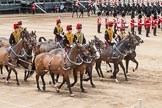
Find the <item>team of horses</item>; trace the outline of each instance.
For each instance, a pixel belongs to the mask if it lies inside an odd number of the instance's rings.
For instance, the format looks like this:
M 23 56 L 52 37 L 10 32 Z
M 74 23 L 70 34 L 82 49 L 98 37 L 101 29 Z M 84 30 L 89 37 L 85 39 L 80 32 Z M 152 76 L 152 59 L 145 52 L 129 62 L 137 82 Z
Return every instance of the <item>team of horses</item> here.
M 80 86 L 81 92 L 86 92 L 83 86 L 83 81 L 90 81 L 91 87 L 96 87 L 93 81 L 93 74 L 92 74 L 94 65 L 100 79 L 101 78 L 105 78 L 101 69 L 101 65 L 102 61 L 104 61 L 111 66 L 110 63 L 114 64 L 114 67 L 111 78 L 118 82 L 117 78 L 117 74 L 119 71 L 119 64 L 123 70 L 126 82 L 128 80 L 127 76 L 128 70 L 128 64 L 130 60 L 137 64 L 135 70 L 138 69 L 138 63 L 136 59 L 135 60 L 136 54 L 136 46 L 137 46 L 144 41 L 141 38 L 135 34 L 128 33 L 128 35 L 123 39 L 112 46 L 106 47 L 105 43 L 94 35 L 94 39 L 90 40 L 87 44 L 83 45 L 74 42 L 73 46 L 69 52 L 65 52 L 64 46 L 62 42 L 56 42 L 51 39 L 47 40 L 43 37 L 40 37 L 38 42 L 37 39 L 36 32 L 29 33 L 25 28 L 20 35 L 21 38 L 17 44 L 13 46 L 8 45 L 5 38 L 0 38 L 0 62 L 1 74 L 3 74 L 2 70 L 4 65 L 8 73 L 7 78 L 7 82 L 9 82 L 11 72 L 13 71 L 15 73 L 17 85 L 20 85 L 18 77 L 18 73 L 16 68 L 20 66 L 24 68 L 24 81 L 28 81 L 26 80 L 35 73 L 36 82 L 38 91 L 42 91 L 39 84 L 39 78 L 41 78 L 43 86 L 42 90 L 46 91 L 46 83 L 44 77 L 48 72 L 51 77 L 51 83 L 55 85 L 58 81 L 60 74 L 62 77 L 62 83 L 56 88 L 57 92 L 60 92 L 61 87 L 66 83 L 69 90 L 70 96 L 74 96 L 71 88 L 76 84 L 78 79 L 77 75 L 80 74 Z M 74 82 L 70 82 L 70 74 L 73 73 Z M 127 61 L 126 62 L 126 70 L 123 64 L 123 60 Z

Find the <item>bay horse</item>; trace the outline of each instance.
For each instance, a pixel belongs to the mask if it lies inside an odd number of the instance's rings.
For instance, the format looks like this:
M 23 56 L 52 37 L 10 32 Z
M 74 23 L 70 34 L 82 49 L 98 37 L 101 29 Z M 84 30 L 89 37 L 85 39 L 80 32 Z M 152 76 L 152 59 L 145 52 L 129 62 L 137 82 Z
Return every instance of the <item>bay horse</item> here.
M 58 74 L 62 74 L 63 76 L 63 81 L 59 87 L 58 86 L 57 91 L 58 93 L 60 89 L 65 82 L 67 83 L 69 90 L 70 96 L 74 96 L 74 94 L 73 94 L 70 86 L 70 82 L 69 75 L 72 71 L 74 66 L 82 64 L 82 61 L 81 63 L 77 63 L 76 60 L 77 55 L 79 54 L 88 55 L 88 51 L 85 48 L 78 44 L 77 44 L 73 46 L 71 50 L 68 54 L 64 53 L 64 55 L 60 54 L 56 54 L 58 55 L 47 53 L 49 52 L 42 53 L 36 56 L 35 60 L 36 74 L 36 78 L 37 88 L 39 92 L 41 90 L 39 84 L 39 77 L 41 76 L 43 86 L 43 90 L 45 90 L 46 89 L 45 84 L 44 76 L 49 70 L 49 73 Z
M 112 76 L 110 77 L 116 80 L 117 83 L 118 81 L 116 75 L 118 73 L 117 69 L 118 71 L 118 65 L 119 63 L 122 68 L 124 73 L 125 78 L 126 82 L 128 80 L 127 77 L 125 70 L 125 68 L 122 61 L 127 54 L 136 43 L 137 43 L 135 38 L 130 33 L 128 36 L 121 41 L 116 45 L 112 47 L 107 47 L 107 48 L 102 50 L 100 57 L 101 58 L 97 60 L 96 63 L 96 68 L 97 72 L 99 72 L 98 70 L 101 65 L 102 60 L 103 61 L 106 61 L 106 63 L 114 63 L 114 71 Z M 101 75 L 104 73 L 100 73 Z M 101 70 L 100 72 L 102 72 Z
M 107 47 L 105 43 L 96 36 L 95 35 L 93 40 L 90 40 L 93 42 L 100 53 L 101 55 L 102 50 L 106 49 Z M 101 81 L 103 77 L 104 79 L 104 75 L 102 73 L 101 64 L 96 64 L 99 66 L 95 66 L 95 68 L 99 67 L 97 70 L 96 68 L 97 72 L 97 73 L 100 78 Z M 109 71 L 107 70 L 107 72 L 112 72 L 112 68 L 110 64 L 111 63 L 106 63 L 106 65 L 109 65 L 110 70 Z M 98 59 L 95 60 L 98 61 Z M 107 68 L 107 66 L 105 67 Z M 100 61 L 100 60 L 99 59 L 99 61 Z
M 7 80 L 8 82 L 10 77 L 11 71 L 12 70 L 13 70 L 16 76 L 17 85 L 19 85 L 19 82 L 16 69 L 15 68 L 18 61 L 18 57 L 22 56 L 21 55 L 21 51 L 22 49 L 27 47 L 28 45 L 27 46 L 28 41 L 26 37 L 28 36 L 28 33 L 25 28 L 21 33 L 20 35 L 21 39 L 19 40 L 17 44 L 10 48 L 9 47 L 10 52 L 8 52 L 8 48 L 4 47 L 1 47 L 0 50 L 1 54 L 0 52 L 0 65 L 3 66 L 8 66 L 9 68 L 8 73 Z
M 127 57 L 126 55 L 124 59 L 126 63 L 126 73 L 128 74 L 129 61 L 131 60 L 132 62 L 136 63 L 136 66 L 134 70 L 133 68 L 133 72 L 138 69 L 138 61 L 134 58 L 136 57 L 136 53 L 135 49 L 136 51 L 136 46 L 138 46 L 140 44 L 144 43 L 144 42 L 141 37 L 137 36 L 136 32 L 135 31 L 134 36 L 137 40 L 138 43 L 136 45 L 135 44 L 131 53 L 130 51 L 127 55 Z
M 24 76 L 24 81 L 28 81 L 26 80 L 31 76 L 33 76 L 31 75 L 35 72 L 34 71 L 32 68 L 32 64 L 33 66 L 32 62 L 34 58 L 33 53 L 33 49 L 35 49 L 37 43 L 36 36 L 37 38 L 36 33 L 37 32 L 33 32 L 33 31 L 29 34 L 28 39 L 28 46 L 25 50 L 24 47 L 22 53 L 23 56 L 18 58 L 18 64 L 19 64 L 25 69 Z
M 26 48 L 22 48 L 21 53 L 21 55 L 17 57 L 18 62 L 16 63 L 22 66 L 25 70 L 24 77 L 24 81 L 26 81 L 28 77 L 29 78 L 34 72 L 35 71 L 31 70 L 32 60 L 32 56 L 33 58 L 32 53 L 33 47 L 35 47 L 37 42 L 36 39 L 36 32 L 34 32 L 32 31 L 27 37 L 26 35 L 28 43 L 26 44 L 27 46 Z M 2 70 L 3 68 L 3 64 L 1 67 L 1 73 L 3 74 Z M 8 68 L 7 64 L 6 67 L 5 65 L 7 71 L 9 71 Z M 27 30 L 26 32 L 28 32 Z M 6 48 L 8 48 L 7 46 Z M 9 77 L 10 79 L 10 76 Z
M 48 52 L 56 48 L 64 48 L 63 41 L 62 39 L 60 42 L 54 42 L 56 41 L 51 39 L 47 40 L 45 37 L 41 37 L 38 39 L 38 43 L 37 44 L 34 53 L 35 51 L 35 55 L 37 55 L 43 52 Z
M 86 49 L 90 52 L 90 60 L 86 59 L 88 58 L 84 56 L 85 57 L 81 57 L 83 58 L 83 63 L 80 65 L 75 66 L 73 70 L 74 81 L 71 85 L 72 88 L 76 83 L 77 81 L 77 75 L 79 71 L 80 75 L 80 86 L 81 92 L 86 92 L 84 88 L 83 87 L 83 76 L 86 70 L 89 70 L 87 71 L 89 76 L 90 82 L 93 88 L 94 87 L 96 86 L 93 84 L 92 77 L 92 72 L 93 66 L 95 62 L 95 59 L 98 59 L 100 56 L 99 52 L 96 47 L 95 44 L 94 44 L 91 42 L 88 43 L 90 44 L 85 45 Z

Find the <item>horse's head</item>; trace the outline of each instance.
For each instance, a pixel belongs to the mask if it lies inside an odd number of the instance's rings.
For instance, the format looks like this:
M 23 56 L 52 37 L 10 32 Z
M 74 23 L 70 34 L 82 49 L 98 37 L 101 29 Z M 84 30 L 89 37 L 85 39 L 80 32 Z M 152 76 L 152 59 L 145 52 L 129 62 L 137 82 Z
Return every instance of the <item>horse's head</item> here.
M 25 39 L 23 38 L 28 39 L 29 35 L 29 33 L 25 27 L 21 32 L 20 34 L 20 38 Z
M 141 44 L 144 43 L 143 39 L 139 36 L 135 33 L 137 32 L 135 32 L 134 36 L 137 41 L 138 41 L 138 46 L 141 42 Z
M 104 42 L 95 36 L 94 35 L 94 40 L 91 40 L 91 42 L 95 45 L 98 50 L 104 49 L 106 46 Z
M 125 49 L 125 52 L 132 52 L 134 49 L 136 45 L 134 41 L 135 41 L 133 36 L 130 34 L 126 36 L 116 45 L 119 46 L 119 45 L 122 46 L 123 49 Z
M 33 31 L 29 34 L 28 41 L 28 48 L 31 49 L 34 47 L 36 47 L 37 42 L 36 37 L 37 37 L 36 34 L 36 30 L 34 33 Z
M 89 56 L 91 54 L 89 52 L 84 45 L 83 45 L 76 43 L 74 46 L 74 48 L 76 48 L 78 54 L 79 54 L 85 57 Z
M 95 59 L 96 59 L 100 58 L 100 54 L 98 50 L 99 49 L 97 49 L 95 44 L 91 42 L 88 42 L 90 43 L 86 45 L 87 50 L 90 52 L 90 55 L 95 57 Z

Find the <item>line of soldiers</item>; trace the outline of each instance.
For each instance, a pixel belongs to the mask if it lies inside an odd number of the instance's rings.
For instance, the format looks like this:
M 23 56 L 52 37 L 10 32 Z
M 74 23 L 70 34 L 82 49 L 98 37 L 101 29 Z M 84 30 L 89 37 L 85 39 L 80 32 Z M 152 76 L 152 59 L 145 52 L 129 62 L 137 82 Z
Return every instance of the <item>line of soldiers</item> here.
M 67 25 L 66 28 L 66 32 L 67 30 L 66 34 L 64 34 L 63 29 L 61 26 L 61 21 L 62 20 L 58 19 L 56 21 L 56 28 L 55 26 L 53 34 L 55 35 L 55 41 L 57 42 L 61 42 L 62 40 L 65 47 L 66 52 L 68 52 L 71 48 L 74 42 L 76 42 L 82 44 L 86 44 L 86 40 L 84 36 L 84 33 L 82 33 L 82 24 L 77 24 L 76 26 L 76 30 L 77 30 L 75 34 L 72 33 L 72 25 Z
M 137 23 L 134 18 L 135 18 L 135 16 L 133 12 L 132 13 L 130 23 L 130 29 L 133 35 L 134 33 L 135 35 L 135 27 L 139 28 L 136 30 L 138 30 L 138 34 L 141 35 L 143 25 L 146 31 L 146 37 L 149 37 L 150 30 L 152 27 L 153 31 L 153 35 L 156 36 L 157 36 L 156 31 L 157 33 L 157 26 L 159 29 L 162 24 L 162 17 L 161 19 L 158 12 L 157 14 L 156 10 L 151 16 L 151 14 L 149 11 L 145 16 L 143 21 L 142 19 L 142 15 L 140 11 L 138 17 Z M 128 28 L 128 25 L 125 19 L 125 15 L 123 13 L 120 19 L 119 18 L 115 12 L 113 15 L 114 18 L 113 21 L 110 21 L 108 17 L 106 15 L 105 22 L 105 27 L 106 29 L 104 37 L 106 42 L 107 47 L 108 46 L 112 46 L 114 43 L 113 39 L 118 39 L 119 42 L 123 37 L 124 39 L 125 29 Z M 100 15 L 101 15 L 99 12 L 97 19 L 98 24 L 98 28 L 97 28 L 98 33 L 100 33 L 101 23 L 102 22 L 98 20 L 101 20 Z
M 146 31 L 146 37 L 149 37 L 150 30 L 152 27 L 153 31 L 153 35 L 156 36 L 157 36 L 157 26 L 159 29 L 161 24 L 162 26 L 162 18 L 160 18 L 160 12 L 156 12 L 155 10 L 152 14 L 149 12 L 145 15 L 144 19 L 142 19 L 142 15 L 140 11 L 139 10 L 138 18 L 137 22 L 135 19 L 135 15 L 133 11 L 131 15 L 130 25 L 130 29 L 133 35 L 134 33 L 135 35 L 135 29 L 137 26 L 138 33 L 139 35 L 143 35 L 141 34 L 143 25 Z M 114 12 L 113 15 L 113 21 L 110 21 L 109 18 L 109 13 L 106 13 L 105 23 L 106 33 L 105 31 L 105 36 L 106 44 L 107 46 L 112 45 L 111 41 L 113 40 L 113 37 L 115 37 L 115 33 L 120 41 L 124 36 L 125 29 L 128 28 L 128 22 L 127 24 L 124 12 L 122 14 L 120 19 L 116 12 Z M 97 23 L 97 32 L 100 33 L 101 23 L 102 22 L 101 19 L 101 14 L 102 13 L 98 12 Z
M 12 46 L 16 44 L 20 39 L 20 34 L 23 29 L 22 25 L 22 21 L 18 21 L 18 23 L 13 24 L 13 28 L 14 30 L 11 34 L 9 40 L 10 45 Z

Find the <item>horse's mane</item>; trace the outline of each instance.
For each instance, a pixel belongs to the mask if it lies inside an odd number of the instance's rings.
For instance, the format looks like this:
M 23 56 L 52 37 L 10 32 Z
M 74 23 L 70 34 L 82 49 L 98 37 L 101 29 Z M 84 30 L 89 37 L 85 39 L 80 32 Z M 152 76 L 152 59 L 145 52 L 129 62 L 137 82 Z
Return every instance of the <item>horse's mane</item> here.
M 38 40 L 38 42 L 42 42 L 42 38 L 45 42 L 46 40 L 46 38 L 44 37 L 40 37 Z
M 122 43 L 124 43 L 122 42 L 130 38 L 130 35 L 126 35 L 122 40 L 117 43 L 117 46 L 121 44 Z

